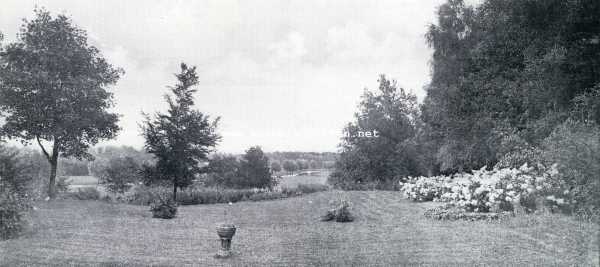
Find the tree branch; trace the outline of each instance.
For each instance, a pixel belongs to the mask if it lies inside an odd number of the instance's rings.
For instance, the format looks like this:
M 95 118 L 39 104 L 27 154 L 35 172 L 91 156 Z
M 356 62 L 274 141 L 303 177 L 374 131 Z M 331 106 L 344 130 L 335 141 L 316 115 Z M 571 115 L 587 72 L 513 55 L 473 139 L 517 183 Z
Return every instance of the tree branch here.
M 42 144 L 40 140 L 39 136 L 36 135 L 36 139 L 38 143 L 41 148 L 43 153 L 46 157 L 48 161 L 52 161 L 51 160 L 50 156 Z

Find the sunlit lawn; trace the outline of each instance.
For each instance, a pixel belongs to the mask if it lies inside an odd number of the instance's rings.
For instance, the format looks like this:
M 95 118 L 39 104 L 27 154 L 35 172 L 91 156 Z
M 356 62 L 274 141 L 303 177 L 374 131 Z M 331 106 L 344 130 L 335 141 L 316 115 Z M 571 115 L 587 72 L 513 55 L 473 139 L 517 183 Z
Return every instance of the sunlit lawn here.
M 0 242 L 0 261 L 2 266 L 33 265 L 164 265 L 179 266 L 186 265 L 209 266 L 213 265 L 254 266 L 272 265 L 281 266 L 311 265 L 358 266 L 375 265 L 386 266 L 409 265 L 507 265 L 511 266 L 534 265 L 544 266 L 557 265 L 598 266 L 598 226 L 578 222 L 563 216 L 527 216 L 509 219 L 503 222 L 441 222 L 428 220 L 421 213 L 433 203 L 412 203 L 404 199 L 396 192 L 344 192 L 330 191 L 274 201 L 242 202 L 232 205 L 202 205 L 181 207 L 177 218 L 170 220 L 152 219 L 146 207 L 121 204 L 112 204 L 96 201 L 80 201 L 66 200 L 39 204 L 33 219 L 34 224 L 31 231 L 19 239 Z M 235 223 L 239 228 L 233 242 L 235 254 L 231 259 L 221 260 L 212 258 L 219 246 L 214 226 L 224 220 L 224 209 L 228 210 L 227 218 Z M 352 202 L 357 221 L 350 223 L 319 222 L 318 218 L 328 207 L 328 201 L 344 196 Z

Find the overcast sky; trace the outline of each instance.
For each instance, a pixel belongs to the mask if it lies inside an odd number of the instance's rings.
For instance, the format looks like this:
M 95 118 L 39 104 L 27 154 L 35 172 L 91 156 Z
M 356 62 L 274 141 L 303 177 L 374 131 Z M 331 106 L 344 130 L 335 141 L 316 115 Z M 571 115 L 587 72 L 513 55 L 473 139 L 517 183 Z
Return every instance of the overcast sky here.
M 261 145 L 265 151 L 336 151 L 342 128 L 352 117 L 364 88 L 376 89 L 378 74 L 385 74 L 422 99 L 430 74 L 429 62 L 431 53 L 424 40 L 427 25 L 435 20 L 434 13 L 443 0 L 368 1 L 173 1 L 43 1 L 3 0 L 0 6 L 0 31 L 5 34 L 4 44 L 14 40 L 22 18 L 31 18 L 36 5 L 55 13 L 67 13 L 77 25 L 88 32 L 91 43 L 100 49 L 109 62 L 124 69 L 126 73 L 114 88 L 117 112 L 123 115 L 119 124 L 123 129 L 117 139 L 103 144 L 121 144 L 141 147 L 143 143 L 137 123 L 141 121 L 141 112 L 162 111 L 167 107 L 162 96 L 175 81 L 173 75 L 182 61 L 197 66 L 200 82 L 195 98 L 199 110 L 214 117 L 221 116 L 219 131 L 224 138 L 217 148 L 220 152 L 238 153 L 254 145 Z

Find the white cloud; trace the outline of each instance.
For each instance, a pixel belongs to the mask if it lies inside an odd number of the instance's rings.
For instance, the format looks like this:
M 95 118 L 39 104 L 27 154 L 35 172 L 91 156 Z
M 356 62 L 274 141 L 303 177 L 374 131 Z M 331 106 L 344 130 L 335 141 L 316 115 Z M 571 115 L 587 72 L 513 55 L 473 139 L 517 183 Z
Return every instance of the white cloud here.
M 43 6 L 53 12 L 66 11 L 77 24 L 89 32 L 91 41 L 99 47 L 110 63 L 124 68 L 126 73 L 114 88 L 117 105 L 114 109 L 123 115 L 121 122 L 123 130 L 115 143 L 141 145 L 138 126 L 141 111 L 152 112 L 166 108 L 162 95 L 168 91 L 166 86 L 174 83 L 173 73 L 177 72 L 181 61 L 197 66 L 200 79 L 196 101 L 199 110 L 214 116 L 222 116 L 221 130 L 225 136 L 219 150 L 230 152 L 240 152 L 252 145 L 262 145 L 268 150 L 304 150 L 327 151 L 335 150 L 338 138 L 330 133 L 339 131 L 352 116 L 364 87 L 376 88 L 377 75 L 383 73 L 398 80 L 400 84 L 422 96 L 421 87 L 428 82 L 430 52 L 423 39 L 427 23 L 434 21 L 435 7 L 445 0 L 375 1 L 350 0 L 344 1 L 234 1 L 194 1 L 180 0 L 128 1 L 4 0 L 0 12 L 0 28 L 9 43 L 17 30 L 23 17 L 31 17 L 34 5 Z

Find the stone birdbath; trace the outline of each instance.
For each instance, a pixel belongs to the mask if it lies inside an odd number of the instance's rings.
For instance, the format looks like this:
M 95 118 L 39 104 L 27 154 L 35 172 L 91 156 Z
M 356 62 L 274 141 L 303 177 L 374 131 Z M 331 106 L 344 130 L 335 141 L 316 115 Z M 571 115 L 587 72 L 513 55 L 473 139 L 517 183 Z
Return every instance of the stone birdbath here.
M 229 258 L 232 254 L 231 249 L 231 245 L 232 237 L 235 235 L 236 229 L 235 225 L 230 223 L 222 223 L 216 227 L 217 234 L 220 239 L 221 245 L 220 249 L 215 256 L 217 258 Z M 224 213 L 224 217 L 226 217 L 227 212 L 225 209 Z M 231 206 L 232 204 L 230 201 L 229 205 Z
M 232 224 L 222 224 L 218 226 L 217 225 L 216 230 L 221 242 L 221 247 L 220 249 L 215 256 L 218 258 L 226 258 L 231 256 L 232 255 L 231 248 L 231 241 L 236 231 L 236 227 Z

